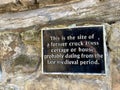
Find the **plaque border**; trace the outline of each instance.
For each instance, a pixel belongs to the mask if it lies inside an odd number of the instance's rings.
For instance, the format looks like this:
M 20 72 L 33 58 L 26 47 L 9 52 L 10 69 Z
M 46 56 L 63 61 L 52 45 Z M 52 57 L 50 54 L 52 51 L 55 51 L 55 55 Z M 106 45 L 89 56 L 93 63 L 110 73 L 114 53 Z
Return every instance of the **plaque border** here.
M 86 25 L 82 26 L 68 27 L 70 26 L 66 27 L 60 28 L 48 28 L 50 27 L 41 29 L 41 47 L 42 47 L 41 51 L 42 65 L 42 74 L 46 74 L 49 75 L 47 74 L 54 75 L 107 75 L 107 67 L 108 69 L 107 65 L 107 61 L 106 63 L 107 57 L 107 51 L 106 40 L 106 36 L 105 25 Z M 105 70 L 104 68 L 105 72 L 106 73 L 80 73 L 82 72 L 74 73 L 73 72 L 69 73 L 65 72 L 66 73 L 62 72 L 44 72 L 43 66 L 44 68 L 43 61 L 43 48 L 44 50 L 43 45 L 43 31 L 48 30 L 58 30 L 65 29 L 78 28 L 82 28 L 83 27 L 102 27 L 103 29 L 103 42 L 104 48 L 103 46 L 104 50 L 104 62 Z

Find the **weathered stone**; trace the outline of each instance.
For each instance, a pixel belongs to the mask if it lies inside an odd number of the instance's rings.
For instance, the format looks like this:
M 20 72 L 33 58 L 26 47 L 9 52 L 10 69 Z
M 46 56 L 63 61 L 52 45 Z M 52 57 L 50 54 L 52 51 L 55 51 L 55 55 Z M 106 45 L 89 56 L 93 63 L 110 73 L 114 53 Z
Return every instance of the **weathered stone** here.
M 14 3 L 17 1 L 15 0 L 0 0 L 0 5 L 3 4 Z
M 22 41 L 25 42 L 23 41 L 30 42 L 40 42 L 40 31 L 33 30 L 29 30 L 21 33 Z
M 0 86 L 0 90 L 4 90 L 4 87 L 2 86 Z
M 13 43 L 11 43 L 6 47 L 10 46 L 13 50 L 15 53 L 10 56 L 11 57 L 6 56 L 7 59 L 4 61 L 2 61 L 2 65 L 4 69 L 4 70 L 2 71 L 6 73 L 5 78 L 6 78 L 5 83 L 14 84 L 19 86 L 20 88 L 25 87 L 25 88 L 21 90 L 48 90 L 46 89 L 53 90 L 62 90 L 60 89 L 67 90 L 85 90 L 88 88 L 91 90 L 101 90 L 101 89 L 105 90 L 109 90 L 110 88 L 110 78 L 108 73 L 106 76 L 67 76 L 61 75 L 63 76 L 54 75 L 56 76 L 48 75 L 42 75 L 41 72 L 41 58 L 40 60 L 41 54 L 41 36 L 41 32 L 37 29 L 38 30 L 32 29 L 31 28 L 27 30 L 23 30 L 19 32 L 15 31 L 9 32 L 1 32 L 1 34 L 4 33 L 8 33 L 9 38 L 14 36 L 14 34 L 18 36 L 13 38 L 12 39 L 12 40 L 18 43 L 16 44 L 11 41 Z M 62 26 L 54 26 L 55 28 L 60 27 L 65 27 L 65 25 L 60 25 Z M 108 24 L 106 28 L 109 32 L 109 26 Z M 12 87 L 8 87 L 6 88 L 13 89 L 13 87 Z M 10 41 L 7 37 L 6 41 L 8 39 L 9 41 Z M 1 41 L 4 40 L 4 39 L 1 39 Z M 4 37 L 5 38 L 4 34 L 3 35 Z M 15 45 L 17 46 L 14 46 Z
M 0 90 L 88 90 L 86 89 L 93 90 L 119 90 L 120 88 L 120 32 L 120 5 L 120 0 L 15 0 L 1 0 L 0 7 L 0 13 L 5 13 L 0 15 L 0 61 L 2 68 L 0 84 Z M 41 35 L 40 28 L 54 28 L 72 26 L 74 26 L 94 24 L 104 24 L 107 34 L 106 39 L 108 50 L 110 54 L 110 59 L 109 54 L 106 61 L 107 65 L 106 67 L 107 73 L 106 75 L 95 76 L 93 75 L 56 75 L 50 75 L 42 74 L 41 63 Z M 31 28 L 23 29 L 27 27 Z M 1 30 L 6 30 L 4 32 Z M 22 11 L 24 12 L 17 12 Z
M 40 54 L 41 51 L 40 48 L 41 45 L 40 40 L 41 42 L 40 37 L 40 33 L 39 31 L 29 30 L 27 31 L 22 31 L 22 33 L 20 32 L 13 31 L 9 32 L 5 31 L 6 32 L 0 32 L 0 47 L 1 45 L 0 49 L 2 52 L 0 54 L 0 60 L 4 62 L 5 70 L 8 73 L 15 72 L 19 72 L 28 73 L 33 72 L 38 69 L 40 62 L 41 59 L 39 58 L 41 57 Z
M 61 5 L 54 7 L 46 8 L 48 7 L 35 10 L 25 11 L 26 12 L 13 13 L 1 14 L 0 19 L 1 20 L 0 25 L 0 30 L 12 29 L 23 28 L 36 25 L 40 25 L 41 26 L 52 23 L 53 24 L 65 24 L 66 22 L 69 23 L 77 22 L 81 21 L 81 23 L 89 22 L 98 22 L 100 23 L 105 22 L 112 23 L 120 19 L 119 18 L 120 13 L 115 11 L 119 11 L 120 8 L 119 7 L 120 1 L 116 0 L 112 1 L 106 1 L 101 3 L 100 4 L 98 0 L 82 0 L 84 1 L 62 5 Z M 110 10 L 107 9 L 109 8 Z M 113 3 L 115 4 L 112 4 Z M 100 7 L 102 8 L 99 8 Z M 115 7 L 117 8 L 114 8 Z
M 96 82 L 97 81 L 87 80 L 89 81 L 85 80 L 76 80 L 62 79 L 56 78 L 58 79 L 50 78 L 44 79 L 46 78 L 42 79 L 41 81 L 34 81 L 32 82 L 28 81 L 25 85 L 25 90 L 87 90 L 89 87 L 89 90 L 99 90 L 103 89 L 104 90 L 109 90 L 103 86 L 105 85 L 102 85 L 102 82 L 101 84 Z
M 120 74 L 118 70 L 117 69 L 117 65 L 112 65 L 112 73 L 111 71 L 112 75 L 112 90 L 119 90 L 120 80 Z
M 17 85 L 11 84 L 6 86 L 5 85 L 5 90 L 19 90 L 19 87 Z
M 110 53 L 111 67 L 110 65 L 111 69 L 111 73 L 112 81 L 111 80 L 112 86 L 112 90 L 119 90 L 119 86 L 120 82 L 119 83 L 120 79 L 120 66 L 119 68 L 120 62 L 120 53 L 118 53 L 118 52 L 114 50 L 115 51 L 111 51 Z
M 108 41 L 108 45 L 110 49 L 111 50 L 110 55 L 112 61 L 111 66 L 112 70 L 111 74 L 112 72 L 112 90 L 119 90 L 119 86 L 120 82 L 119 83 L 120 79 L 120 37 L 119 39 L 120 35 L 120 23 L 118 22 L 112 25 L 111 26 L 111 33 L 110 37 Z
M 14 49 L 19 45 L 19 35 L 16 31 L 15 33 L 11 32 L 1 32 L 0 35 L 0 51 L 3 51 L 1 52 L 0 53 L 0 60 L 7 58 L 8 58 L 14 54 L 15 53 Z
M 44 0 L 46 1 L 42 0 L 1 0 L 0 7 L 0 13 L 11 12 L 15 12 L 29 10 L 40 8 L 48 6 L 54 6 L 55 5 L 64 3 L 72 1 L 77 1 L 75 0 Z
M 39 67 L 40 62 L 40 58 L 36 56 L 34 57 L 29 57 L 25 55 L 21 55 L 19 56 L 14 59 L 5 61 L 3 64 L 5 68 L 5 72 L 10 73 L 32 73 L 36 71 Z
M 119 71 L 120 74 L 120 62 L 117 66 L 117 70 Z
M 26 54 L 28 55 L 32 55 L 32 56 L 36 55 L 40 55 L 39 54 L 41 51 L 41 35 L 40 37 L 41 33 L 40 31 L 31 30 L 27 30 L 29 31 L 22 32 L 21 35 L 21 39 L 26 48 Z
M 112 25 L 111 33 L 111 36 L 109 42 L 109 48 L 113 51 L 117 51 L 119 54 L 120 50 L 120 37 L 119 39 L 120 35 L 120 22 L 118 22 Z

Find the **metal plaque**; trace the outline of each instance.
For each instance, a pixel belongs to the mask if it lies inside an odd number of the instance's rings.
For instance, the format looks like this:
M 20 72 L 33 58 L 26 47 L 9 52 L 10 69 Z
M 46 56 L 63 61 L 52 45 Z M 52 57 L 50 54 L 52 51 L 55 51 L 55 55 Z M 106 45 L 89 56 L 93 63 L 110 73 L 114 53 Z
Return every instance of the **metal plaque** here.
M 96 25 L 94 26 L 85 26 L 70 28 L 52 29 L 42 30 L 42 70 L 44 74 L 95 74 L 102 75 L 106 73 L 105 67 L 106 65 L 106 56 L 105 52 L 106 48 L 105 43 L 105 31 L 104 26 L 100 25 Z

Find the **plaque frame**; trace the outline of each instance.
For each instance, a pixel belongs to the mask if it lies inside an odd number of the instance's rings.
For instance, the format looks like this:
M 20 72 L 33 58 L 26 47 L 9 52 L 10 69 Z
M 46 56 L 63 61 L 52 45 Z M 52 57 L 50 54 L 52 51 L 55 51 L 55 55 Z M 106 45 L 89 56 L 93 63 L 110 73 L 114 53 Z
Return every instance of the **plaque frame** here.
M 41 47 L 41 52 L 42 56 L 41 54 L 42 60 L 42 74 L 46 74 L 55 75 L 107 75 L 107 67 L 108 69 L 107 65 L 108 67 L 107 62 L 107 56 L 108 52 L 107 51 L 106 38 L 106 34 L 105 25 L 89 25 L 85 26 L 80 26 L 70 27 L 56 28 L 45 28 L 41 29 L 41 45 L 42 49 Z M 44 67 L 43 62 L 43 48 L 44 50 L 43 45 L 43 31 L 46 30 L 55 30 L 68 29 L 75 28 L 79 28 L 83 27 L 81 28 L 88 27 L 103 27 L 103 43 L 104 47 L 103 45 L 104 51 L 104 55 L 103 53 L 104 57 L 104 62 L 105 70 L 104 68 L 105 72 L 106 73 L 70 73 L 64 72 L 66 73 L 60 72 L 44 72 L 44 70 L 43 65 Z

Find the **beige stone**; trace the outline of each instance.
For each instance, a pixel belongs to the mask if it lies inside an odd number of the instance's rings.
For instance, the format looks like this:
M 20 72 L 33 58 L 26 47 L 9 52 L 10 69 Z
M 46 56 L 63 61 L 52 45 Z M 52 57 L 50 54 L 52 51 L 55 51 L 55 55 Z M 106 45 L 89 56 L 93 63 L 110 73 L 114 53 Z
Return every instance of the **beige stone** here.
M 0 15 L 0 59 L 2 67 L 2 72 L 4 77 L 0 83 L 0 90 L 9 89 L 13 89 L 18 86 L 21 90 L 119 90 L 120 88 L 120 24 L 119 20 L 120 12 L 120 0 L 36 0 L 37 2 L 33 0 L 22 0 L 18 1 L 12 0 L 1 0 L 0 7 L 0 13 L 4 13 Z M 42 72 L 41 67 L 42 67 L 41 62 L 41 35 L 40 29 L 42 28 L 49 27 L 53 28 L 70 26 L 68 25 L 72 24 L 74 25 L 103 24 L 106 23 L 105 26 L 107 34 L 106 39 L 108 50 L 110 54 L 110 60 L 107 56 L 107 74 L 98 76 L 98 75 L 61 75 L 47 75 L 40 73 Z M 16 30 L 9 31 L 14 28 Z
M 86 89 L 93 90 L 100 90 L 104 88 L 102 85 L 101 83 L 101 85 L 91 80 L 91 81 L 84 80 L 86 81 L 82 80 L 84 81 L 80 80 L 76 80 L 62 79 L 56 78 L 58 79 L 51 78 L 44 79 L 46 78 L 44 78 L 40 81 L 32 81 L 34 82 L 28 81 L 25 85 L 25 90 L 88 90 Z M 103 89 L 106 90 L 108 89 Z
M 40 61 L 40 57 L 41 57 L 39 53 L 41 52 L 40 47 L 41 46 L 40 39 L 40 33 L 37 33 L 40 31 L 29 30 L 28 31 L 18 32 L 13 31 L 11 32 L 1 32 L 0 35 L 0 39 L 1 43 L 0 41 L 1 48 L 0 48 L 2 52 L 0 54 L 0 60 L 4 61 L 5 72 L 6 71 L 8 73 L 14 72 L 25 73 L 31 73 L 38 69 L 38 64 Z
M 109 46 L 112 51 L 117 51 L 119 54 L 120 50 L 120 37 L 119 39 L 120 35 L 120 22 L 118 22 L 114 24 L 110 27 L 112 27 L 111 31 L 111 35 L 110 39 L 108 43 L 109 43 Z
M 48 6 L 54 6 L 65 3 L 71 3 L 71 1 L 74 2 L 79 0 L 1 0 L 0 7 L 0 13 L 11 12 L 16 12 L 30 10 L 41 8 Z
M 41 33 L 38 29 L 38 31 L 33 29 L 34 30 L 29 30 L 21 33 L 20 36 L 21 34 L 21 39 L 26 48 L 27 52 L 26 50 L 26 54 L 30 56 L 30 55 L 34 55 L 32 56 L 37 55 L 41 52 Z
M 97 76 L 90 75 L 92 76 L 86 75 L 82 75 L 84 76 L 79 75 L 75 76 L 75 75 L 70 76 L 68 75 L 45 75 L 41 74 L 41 51 L 40 53 L 41 47 L 41 40 L 40 34 L 42 33 L 38 30 L 40 29 L 34 30 L 37 28 L 29 28 L 26 30 L 27 29 L 22 29 L 24 30 L 18 32 L 17 29 L 15 32 L 14 30 L 11 32 L 8 31 L 4 32 L 0 32 L 3 38 L 5 39 L 1 39 L 1 42 L 6 41 L 12 42 L 12 40 L 14 40 L 18 43 L 16 44 L 14 43 L 9 45 L 9 43 L 5 42 L 7 43 L 6 48 L 11 47 L 14 52 L 15 50 L 15 53 L 10 55 L 10 57 L 6 56 L 8 58 L 4 61 L 3 59 L 2 65 L 3 65 L 5 69 L 4 72 L 7 73 L 5 78 L 8 79 L 4 83 L 6 86 L 6 82 L 7 83 L 15 85 L 19 85 L 17 86 L 21 88 L 25 88 L 21 90 L 87 90 L 89 87 L 89 90 L 102 90 L 100 89 L 106 90 L 110 90 L 110 83 L 111 85 L 109 74 L 107 74 L 105 77 L 104 75 L 100 76 L 95 75 Z M 117 73 L 115 80 L 119 78 L 118 74 Z M 65 27 L 63 26 L 59 26 L 57 27 Z M 58 28 L 56 27 L 58 26 L 54 26 L 54 27 Z M 107 29 L 109 26 L 108 24 Z M 8 34 L 6 36 L 6 33 Z M 117 70 L 116 67 L 115 70 Z M 13 39 L 8 39 L 11 38 Z M 16 46 L 13 45 L 15 44 Z M 114 56 L 113 53 L 112 55 Z M 109 71 L 107 72 L 110 73 Z M 5 50 L 4 52 L 6 52 Z
M 15 53 L 14 49 L 18 46 L 19 42 L 19 37 L 18 33 L 8 32 L 1 32 L 0 35 L 0 51 L 3 51 L 1 52 L 0 53 L 0 60 L 7 58 L 8 58 L 14 54 Z
M 110 36 L 108 44 L 111 51 L 110 54 L 112 62 L 111 63 L 111 67 L 112 69 L 111 68 L 112 72 L 111 70 L 112 76 L 112 90 L 119 90 L 120 86 L 119 88 L 120 82 L 119 83 L 120 79 L 120 37 L 119 39 L 120 35 L 120 22 L 118 22 L 112 25 L 111 26 L 111 36 Z
M 17 1 L 15 0 L 0 0 L 0 5 L 3 4 L 14 3 Z

